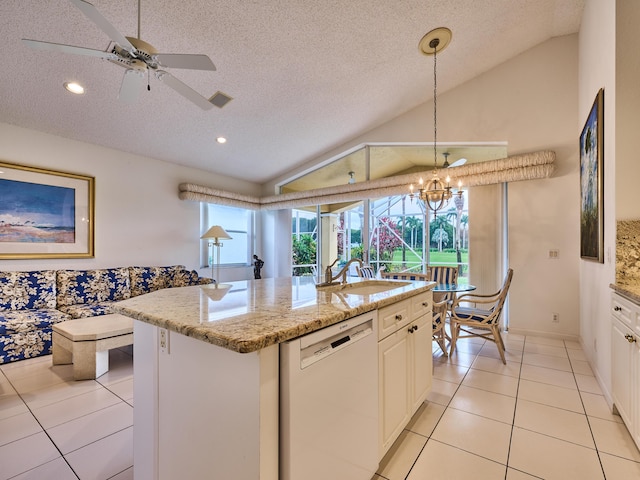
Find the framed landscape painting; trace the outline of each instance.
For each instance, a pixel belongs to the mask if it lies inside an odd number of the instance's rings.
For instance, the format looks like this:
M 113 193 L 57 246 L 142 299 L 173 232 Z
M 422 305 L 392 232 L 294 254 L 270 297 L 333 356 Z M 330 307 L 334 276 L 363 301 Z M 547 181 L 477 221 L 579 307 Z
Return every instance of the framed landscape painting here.
M 604 183 L 603 173 L 604 129 L 603 121 L 604 111 L 604 92 L 601 88 L 597 95 L 580 136 L 580 193 L 581 197 L 580 208 L 580 244 L 581 258 L 604 263 L 603 245 L 604 239 L 603 187 Z
M 73 258 L 94 257 L 94 177 L 86 176 L 0 162 L 0 259 Z

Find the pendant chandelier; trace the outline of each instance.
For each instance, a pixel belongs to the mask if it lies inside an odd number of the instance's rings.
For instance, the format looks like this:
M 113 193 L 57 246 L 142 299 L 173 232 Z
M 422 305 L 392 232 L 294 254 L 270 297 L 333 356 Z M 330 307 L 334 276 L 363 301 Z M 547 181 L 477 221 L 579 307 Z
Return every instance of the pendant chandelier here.
M 434 115 L 434 138 L 433 142 L 434 160 L 434 168 L 431 180 L 425 185 L 422 178 L 420 178 L 418 191 L 414 193 L 414 187 L 410 184 L 410 197 L 412 200 L 416 196 L 425 203 L 430 210 L 434 212 L 434 217 L 437 216 L 437 212 L 446 207 L 453 195 L 463 196 L 458 183 L 459 190 L 454 194 L 450 185 L 451 180 L 448 175 L 443 183 L 438 174 L 437 163 L 437 53 L 443 50 L 451 42 L 452 34 L 448 28 L 440 27 L 429 32 L 422 38 L 419 44 L 419 49 L 424 55 L 433 56 L 434 74 L 434 89 L 433 93 Z M 445 153 L 445 169 L 448 165 L 448 153 Z

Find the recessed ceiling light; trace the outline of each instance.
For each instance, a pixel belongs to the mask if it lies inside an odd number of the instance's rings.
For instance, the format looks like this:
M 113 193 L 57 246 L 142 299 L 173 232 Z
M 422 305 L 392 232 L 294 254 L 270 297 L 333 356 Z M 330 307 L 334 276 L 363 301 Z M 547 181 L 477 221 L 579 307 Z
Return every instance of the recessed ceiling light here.
M 65 89 L 72 93 L 80 95 L 85 93 L 85 89 L 80 84 L 73 82 L 65 82 L 64 85 Z
M 224 137 L 220 136 L 216 138 L 216 140 L 219 144 L 223 144 L 227 142 L 227 139 Z

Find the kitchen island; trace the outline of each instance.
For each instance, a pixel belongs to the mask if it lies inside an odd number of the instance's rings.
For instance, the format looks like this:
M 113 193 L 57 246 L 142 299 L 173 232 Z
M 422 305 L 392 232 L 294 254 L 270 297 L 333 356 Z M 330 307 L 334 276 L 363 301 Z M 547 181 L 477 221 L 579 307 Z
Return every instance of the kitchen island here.
M 387 289 L 381 287 L 389 282 L 356 279 L 348 285 L 317 289 L 309 276 L 235 282 L 217 287 L 213 285 L 165 289 L 118 303 L 115 310 L 134 319 L 134 474 L 136 479 L 210 478 L 277 479 L 279 452 L 279 344 L 359 315 L 412 299 L 431 290 L 434 284 L 423 282 L 397 282 Z

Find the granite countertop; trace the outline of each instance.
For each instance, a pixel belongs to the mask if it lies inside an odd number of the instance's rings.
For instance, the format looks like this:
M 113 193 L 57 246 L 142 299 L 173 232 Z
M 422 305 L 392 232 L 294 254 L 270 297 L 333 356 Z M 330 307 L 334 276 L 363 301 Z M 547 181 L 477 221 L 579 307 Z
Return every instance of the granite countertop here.
M 374 310 L 432 289 L 435 282 L 407 282 L 397 281 L 398 287 L 378 293 L 365 294 L 349 293 L 336 287 L 317 290 L 312 277 L 287 277 L 234 282 L 220 285 L 208 285 L 163 289 L 116 303 L 113 310 L 127 316 L 241 353 L 253 352 L 269 346 L 289 340 L 363 313 Z M 380 281 L 357 278 L 349 280 L 349 284 L 377 285 Z
M 617 293 L 631 301 L 636 304 L 640 306 L 640 285 L 636 284 L 628 284 L 628 285 L 617 283 L 615 284 L 610 284 L 610 288 L 611 288 Z

